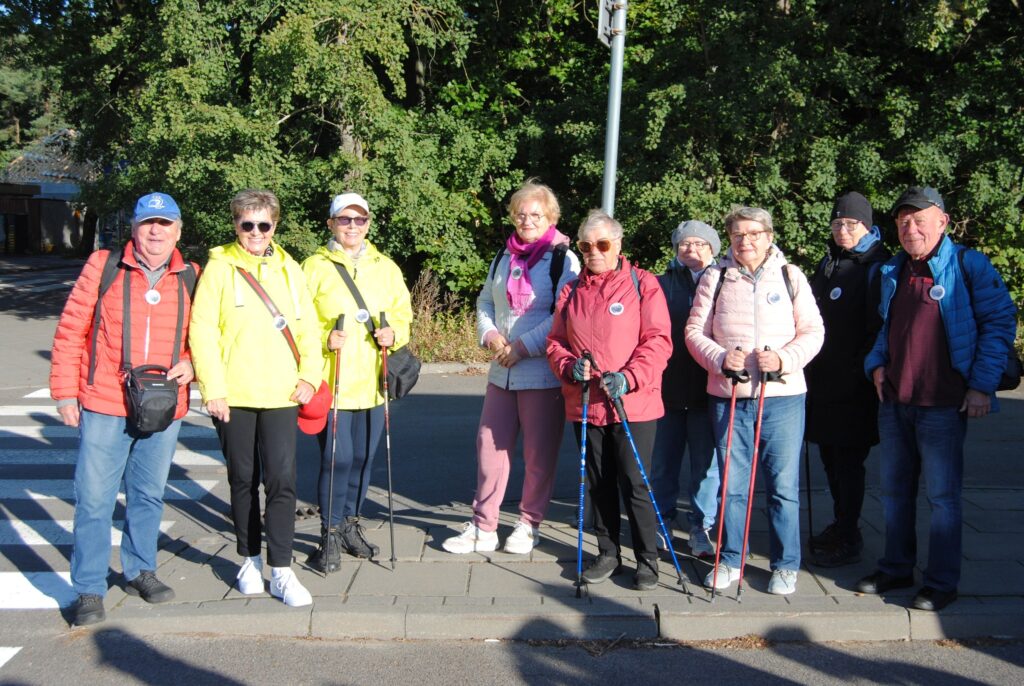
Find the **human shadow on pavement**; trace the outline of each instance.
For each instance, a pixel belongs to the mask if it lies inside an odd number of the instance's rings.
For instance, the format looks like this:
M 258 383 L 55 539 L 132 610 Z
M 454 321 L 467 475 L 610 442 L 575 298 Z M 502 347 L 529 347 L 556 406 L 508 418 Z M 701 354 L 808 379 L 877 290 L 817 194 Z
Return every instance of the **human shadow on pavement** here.
M 178 658 L 170 656 L 154 648 L 143 640 L 123 630 L 112 628 L 104 628 L 93 632 L 92 638 L 99 654 L 99 665 L 116 670 L 142 683 L 160 686 L 176 686 L 183 683 L 192 686 L 210 685 L 243 686 L 244 682 L 236 680 L 227 674 L 191 665 Z

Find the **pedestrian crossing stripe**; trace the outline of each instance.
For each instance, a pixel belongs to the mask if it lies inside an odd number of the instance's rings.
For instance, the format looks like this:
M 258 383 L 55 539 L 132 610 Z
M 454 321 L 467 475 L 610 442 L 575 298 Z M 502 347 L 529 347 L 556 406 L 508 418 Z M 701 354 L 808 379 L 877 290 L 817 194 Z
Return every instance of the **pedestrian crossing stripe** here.
M 14 405 L 0 406 L 0 417 L 23 417 L 31 419 L 47 418 L 60 420 L 60 416 L 54 404 L 50 405 Z M 188 416 L 196 417 L 208 417 L 209 415 L 202 411 L 197 409 L 189 409 Z
M 78 454 L 78 449 L 51 448 L 47 449 L 6 449 L 2 451 L 4 465 L 30 465 L 35 466 L 57 464 L 73 465 L 77 462 Z M 223 467 L 225 463 L 221 450 L 188 450 L 180 449 L 175 452 L 173 459 L 173 464 L 182 467 Z
M 76 600 L 77 596 L 70 582 L 70 572 L 0 572 L 0 610 L 49 609 L 69 608 Z
M 50 388 L 46 387 L 32 392 L 24 396 L 22 396 L 26 399 L 51 398 Z M 196 387 L 194 385 L 190 390 L 190 400 L 201 400 L 201 395 Z
M 0 427 L 0 439 L 7 438 L 79 438 L 79 428 L 61 425 L 31 425 L 29 426 L 6 426 Z M 216 432 L 212 427 L 189 424 L 182 424 L 178 435 L 179 439 L 186 438 L 216 438 Z
M 48 520 L 0 520 L 0 545 L 43 546 L 73 546 L 73 520 Z M 121 545 L 124 520 L 115 520 L 111 529 L 111 545 L 117 547 Z M 166 534 L 176 522 L 173 520 L 161 520 L 160 531 Z
M 57 500 L 74 501 L 74 482 L 69 479 L 51 480 L 0 480 L 0 501 L 13 500 L 30 500 L 34 501 Z M 166 485 L 164 500 L 197 500 L 209 495 L 218 481 L 214 480 L 169 480 Z M 125 498 L 124 493 L 119 491 L 117 498 L 123 502 Z
M 0 646 L 0 669 L 21 650 L 21 647 L 6 647 Z

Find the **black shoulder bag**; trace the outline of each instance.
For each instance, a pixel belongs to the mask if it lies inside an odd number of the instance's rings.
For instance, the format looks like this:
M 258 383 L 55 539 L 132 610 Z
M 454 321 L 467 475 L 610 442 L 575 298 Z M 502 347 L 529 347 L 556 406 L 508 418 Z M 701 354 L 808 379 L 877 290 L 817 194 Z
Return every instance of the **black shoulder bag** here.
M 421 367 L 421 362 L 409 349 L 408 345 L 389 352 L 387 382 L 388 394 L 391 399 L 397 400 L 406 396 L 417 383 Z M 338 263 L 334 263 L 339 274 L 353 296 L 359 308 L 369 313 L 365 302 L 357 286 L 345 267 Z M 374 335 L 375 329 L 372 317 L 368 317 L 365 324 L 375 345 L 380 348 Z
M 123 279 L 122 365 L 122 371 L 125 375 L 126 402 L 129 426 L 142 433 L 151 433 L 163 431 L 173 422 L 179 395 L 178 381 L 166 378 L 170 368 L 157 365 L 145 365 L 133 368 L 131 364 L 131 328 L 130 321 L 131 299 L 131 270 L 125 268 Z M 171 368 L 178 363 L 183 328 L 185 291 L 183 281 L 178 278 L 178 303 L 174 345 L 172 355 Z

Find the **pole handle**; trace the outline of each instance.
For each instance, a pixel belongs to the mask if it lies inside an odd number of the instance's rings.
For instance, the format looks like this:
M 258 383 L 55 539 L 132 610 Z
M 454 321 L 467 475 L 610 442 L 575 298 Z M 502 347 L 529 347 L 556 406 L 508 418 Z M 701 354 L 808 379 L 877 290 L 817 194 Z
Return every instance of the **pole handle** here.
M 339 331 L 343 330 L 345 315 L 343 313 L 338 315 L 334 329 L 335 331 Z
M 379 313 L 379 323 L 380 328 L 387 328 L 388 324 L 384 310 Z

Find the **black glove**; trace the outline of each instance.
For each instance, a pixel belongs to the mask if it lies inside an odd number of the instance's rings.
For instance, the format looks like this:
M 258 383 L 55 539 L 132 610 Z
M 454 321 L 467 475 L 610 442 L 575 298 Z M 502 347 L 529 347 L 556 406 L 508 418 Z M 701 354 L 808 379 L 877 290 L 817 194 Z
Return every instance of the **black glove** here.
M 572 372 L 574 380 L 581 382 L 588 380 L 584 375 L 584 365 L 586 361 L 583 357 L 577 359 L 573 367 Z
M 606 392 L 610 399 L 615 400 L 628 392 L 629 388 L 628 382 L 624 374 L 620 372 L 605 372 L 601 378 L 603 384 Z

